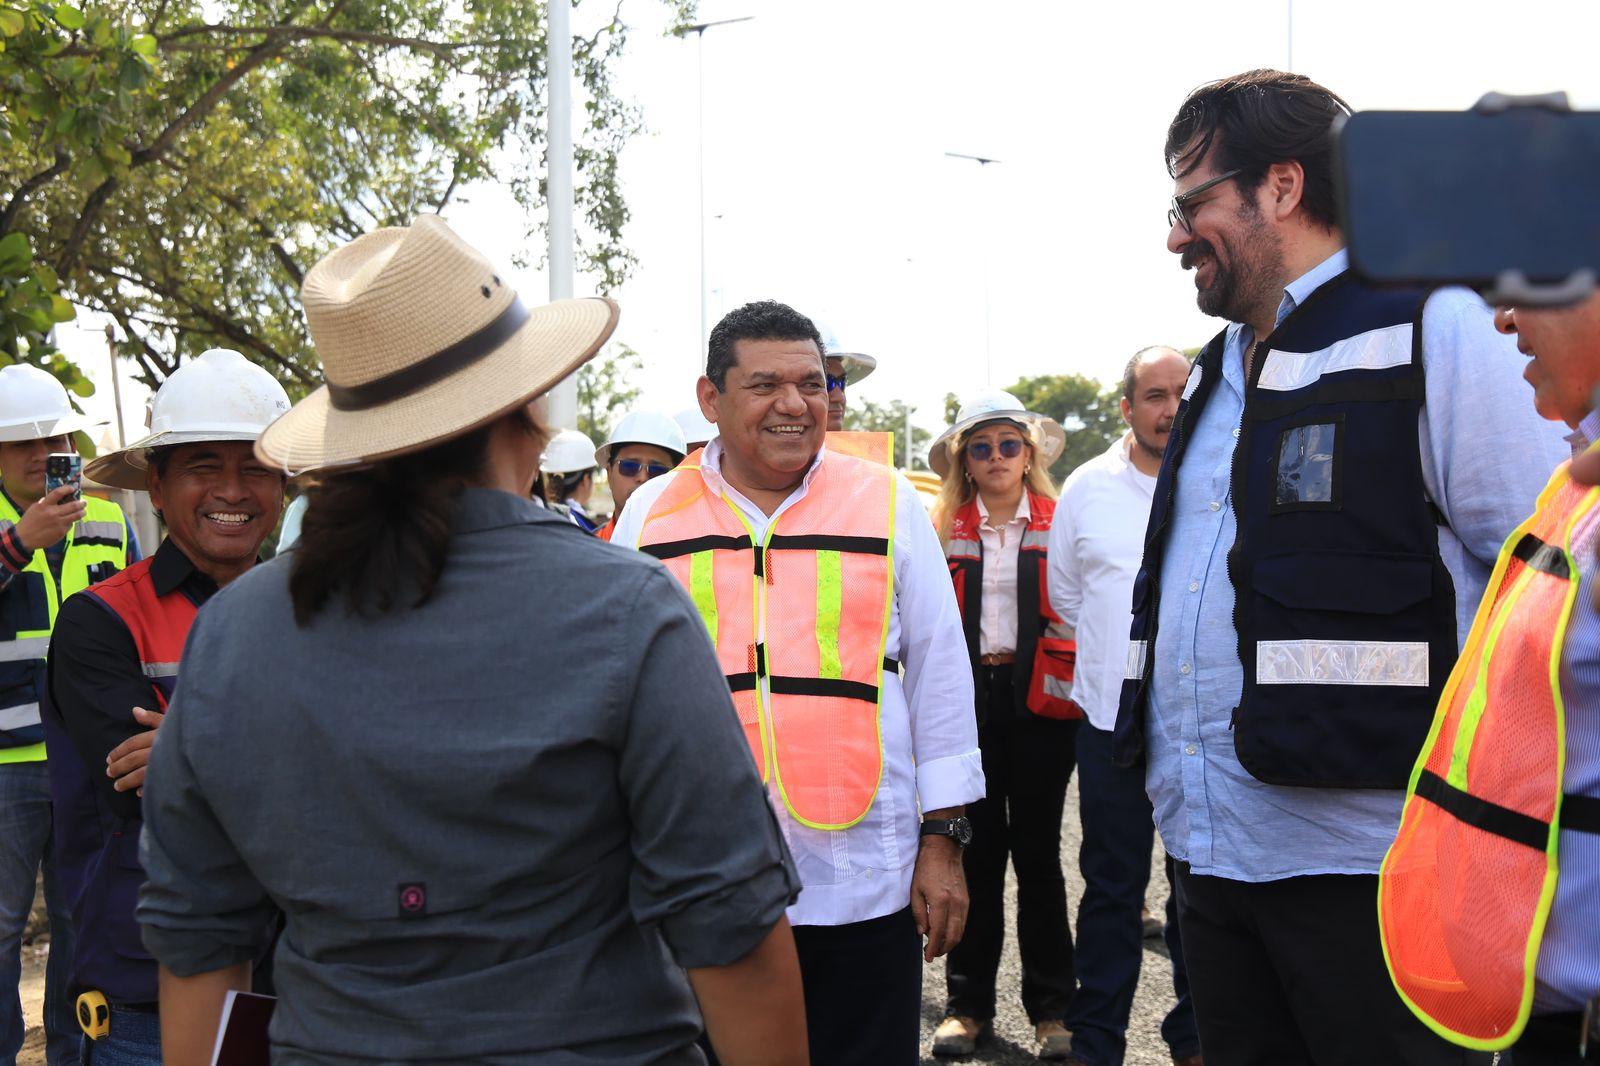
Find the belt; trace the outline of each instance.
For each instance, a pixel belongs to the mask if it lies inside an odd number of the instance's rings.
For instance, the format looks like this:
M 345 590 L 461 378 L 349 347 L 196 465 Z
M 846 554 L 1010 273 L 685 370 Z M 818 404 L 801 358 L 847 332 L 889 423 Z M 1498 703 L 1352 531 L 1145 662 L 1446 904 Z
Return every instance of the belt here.
M 982 666 L 992 667 L 1013 664 L 1015 660 L 1015 654 L 1011 652 L 1004 653 L 993 653 L 981 655 L 979 661 Z

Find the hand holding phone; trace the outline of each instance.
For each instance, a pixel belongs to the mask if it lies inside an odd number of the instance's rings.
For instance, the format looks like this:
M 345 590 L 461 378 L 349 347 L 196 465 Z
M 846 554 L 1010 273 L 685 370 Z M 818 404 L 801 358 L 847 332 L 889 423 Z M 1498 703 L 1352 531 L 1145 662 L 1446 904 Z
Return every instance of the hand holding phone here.
M 51 453 L 46 460 L 46 473 L 45 492 L 47 496 L 56 489 L 66 485 L 73 486 L 73 493 L 68 499 L 75 501 L 81 499 L 82 457 L 73 453 Z

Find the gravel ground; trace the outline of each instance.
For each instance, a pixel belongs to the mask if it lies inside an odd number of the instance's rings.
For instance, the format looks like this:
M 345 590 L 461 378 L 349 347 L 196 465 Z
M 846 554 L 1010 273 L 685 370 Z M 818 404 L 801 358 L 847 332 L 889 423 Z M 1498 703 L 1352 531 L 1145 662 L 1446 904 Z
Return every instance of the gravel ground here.
M 945 996 L 945 969 L 942 959 L 924 969 L 922 1063 L 929 1064 L 959 1061 L 1016 1065 L 1035 1062 L 1033 1033 L 1020 1002 L 1020 967 L 1014 931 L 1015 878 L 1008 870 L 1007 897 L 1008 937 L 1002 954 L 997 1008 L 993 1038 L 979 1044 L 977 1053 L 965 1060 L 937 1059 L 928 1054 L 933 1030 L 941 1020 Z M 1144 960 L 1128 1032 L 1127 1066 L 1170 1066 L 1170 1055 L 1159 1034 L 1160 1022 L 1173 1003 L 1170 966 L 1164 944 L 1157 940 L 1145 940 Z M 1062 857 L 1067 880 L 1069 909 L 1075 918 L 1083 886 L 1076 864 L 1081 837 L 1078 813 L 1078 792 L 1076 775 L 1069 790 L 1062 830 Z M 1146 898 L 1153 913 L 1162 914 L 1168 891 L 1162 871 L 1160 845 L 1157 841 L 1152 863 L 1153 874 Z

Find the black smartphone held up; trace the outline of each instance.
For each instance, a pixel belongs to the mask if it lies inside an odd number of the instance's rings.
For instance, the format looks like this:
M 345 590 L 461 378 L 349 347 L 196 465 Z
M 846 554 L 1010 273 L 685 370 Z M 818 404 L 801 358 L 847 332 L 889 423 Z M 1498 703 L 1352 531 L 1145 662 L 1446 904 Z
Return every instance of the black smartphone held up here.
M 71 484 L 75 490 L 68 500 L 81 500 L 81 477 L 83 464 L 81 456 L 73 453 L 52 453 L 46 457 L 46 478 L 45 489 L 46 495 L 65 484 Z
M 1486 96 L 1471 112 L 1358 112 L 1342 122 L 1337 137 L 1344 233 L 1354 271 L 1376 284 L 1459 284 L 1489 291 L 1492 302 L 1569 303 L 1588 295 L 1600 270 L 1600 112 L 1567 110 L 1564 93 L 1534 98 Z

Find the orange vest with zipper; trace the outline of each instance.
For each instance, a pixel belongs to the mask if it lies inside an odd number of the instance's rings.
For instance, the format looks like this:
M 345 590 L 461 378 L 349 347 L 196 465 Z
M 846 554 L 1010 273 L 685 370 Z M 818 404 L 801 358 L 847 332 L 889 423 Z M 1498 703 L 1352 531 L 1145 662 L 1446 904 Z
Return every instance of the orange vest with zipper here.
M 894 472 L 885 465 L 830 451 L 810 477 L 805 496 L 773 520 L 760 543 L 738 507 L 708 487 L 701 473 L 701 451 L 679 466 L 643 521 L 639 549 L 661 560 L 689 593 L 709 632 L 756 762 L 795 820 L 813 828 L 839 830 L 858 823 L 870 810 L 880 782 L 883 763 L 879 719 L 884 671 L 899 668 L 884 656 L 893 594 Z

